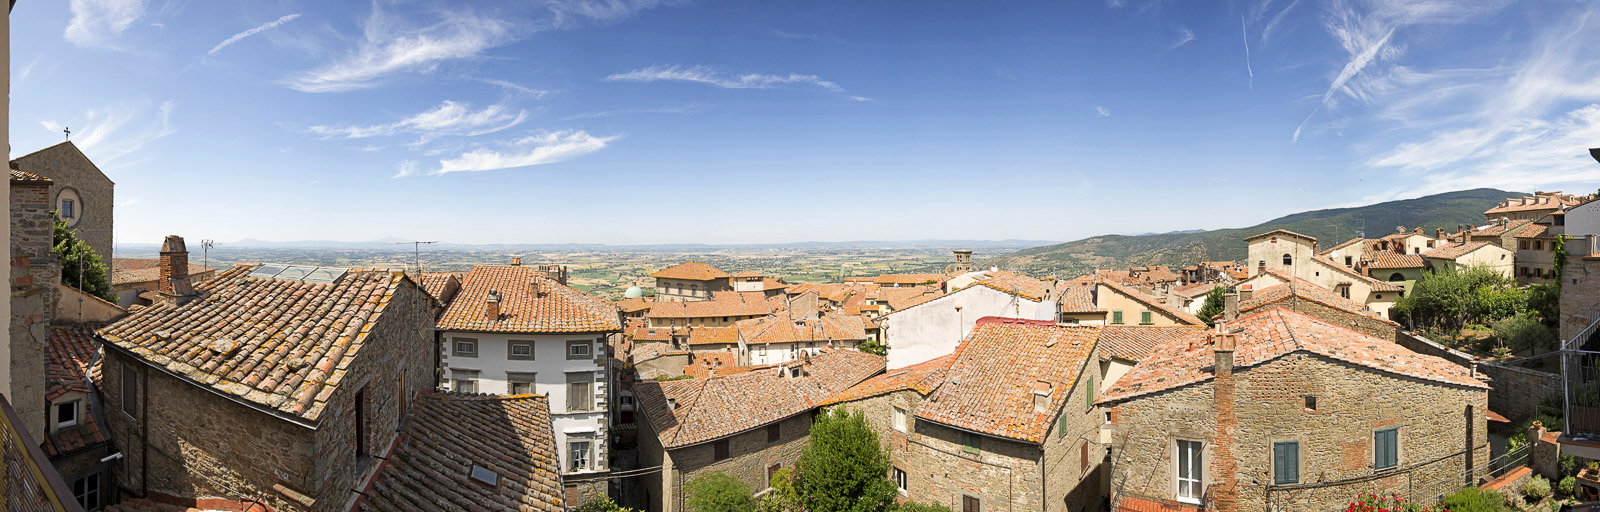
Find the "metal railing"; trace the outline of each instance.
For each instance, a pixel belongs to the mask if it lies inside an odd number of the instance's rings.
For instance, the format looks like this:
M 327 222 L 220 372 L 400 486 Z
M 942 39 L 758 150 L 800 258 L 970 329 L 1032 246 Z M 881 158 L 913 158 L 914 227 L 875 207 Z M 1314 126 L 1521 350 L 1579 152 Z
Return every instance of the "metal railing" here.
M 1475 461 L 1467 468 L 1468 452 L 1462 451 L 1425 462 L 1361 476 L 1325 482 L 1266 486 L 1268 511 L 1286 511 L 1316 509 L 1343 511 L 1348 504 L 1364 494 L 1395 495 L 1410 501 L 1422 503 L 1436 503 L 1445 496 L 1470 485 L 1478 485 L 1503 475 L 1514 468 L 1527 464 L 1531 445 L 1525 445 L 1487 461 Z M 1472 450 L 1472 454 L 1488 450 L 1485 444 Z M 1440 465 L 1457 466 L 1457 469 L 1441 468 Z
M 1576 335 L 1562 342 L 1561 363 L 1564 385 L 1565 423 L 1563 430 L 1564 435 L 1575 438 L 1600 438 L 1600 348 L 1590 343 L 1591 339 L 1600 328 L 1600 314 L 1596 314 L 1594 320 Z

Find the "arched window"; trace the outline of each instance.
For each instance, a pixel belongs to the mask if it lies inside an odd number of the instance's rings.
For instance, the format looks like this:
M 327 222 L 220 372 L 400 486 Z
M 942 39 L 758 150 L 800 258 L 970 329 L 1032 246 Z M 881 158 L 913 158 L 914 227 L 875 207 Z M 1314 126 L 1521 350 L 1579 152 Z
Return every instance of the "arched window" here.
M 1289 254 L 1284 254 L 1282 257 L 1283 265 L 1291 265 L 1293 264 L 1292 260 L 1292 256 Z
M 1390 282 L 1394 282 L 1405 281 L 1404 276 L 1400 273 L 1396 272 L 1391 275 L 1388 280 Z

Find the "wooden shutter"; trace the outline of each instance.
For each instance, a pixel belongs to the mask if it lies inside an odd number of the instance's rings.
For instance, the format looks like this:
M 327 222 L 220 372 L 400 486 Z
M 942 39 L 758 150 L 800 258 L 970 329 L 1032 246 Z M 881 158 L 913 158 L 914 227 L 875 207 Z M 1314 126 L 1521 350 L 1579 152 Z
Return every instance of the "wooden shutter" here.
M 981 512 L 981 506 L 979 501 L 976 497 L 965 495 L 963 495 L 963 499 L 962 512 Z
M 1112 317 L 1113 315 L 1112 323 L 1119 324 L 1123 323 L 1123 311 L 1113 311 Z
M 1298 442 L 1279 442 L 1274 444 L 1274 484 L 1287 484 L 1298 483 Z
M 1095 400 L 1096 392 L 1095 381 L 1093 375 L 1088 378 L 1086 398 L 1086 408 L 1092 408 Z
M 1148 311 L 1142 311 L 1141 314 L 1141 324 L 1148 324 L 1152 323 L 1152 313 Z

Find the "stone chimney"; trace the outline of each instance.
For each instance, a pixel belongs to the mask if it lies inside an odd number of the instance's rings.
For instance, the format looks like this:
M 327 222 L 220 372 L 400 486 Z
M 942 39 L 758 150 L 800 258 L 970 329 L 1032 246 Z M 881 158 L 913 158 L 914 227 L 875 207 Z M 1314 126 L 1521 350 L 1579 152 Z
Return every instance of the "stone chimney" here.
M 1212 493 L 1212 509 L 1221 512 L 1235 512 L 1239 511 L 1238 468 L 1235 445 L 1238 425 L 1235 407 L 1236 382 L 1233 374 L 1236 333 L 1218 333 L 1214 349 L 1214 405 L 1216 416 L 1216 433 L 1214 439 L 1214 449 L 1211 467 L 1216 483 Z
M 1040 380 L 1033 383 L 1033 396 L 1034 412 L 1037 414 L 1048 414 L 1050 405 L 1051 385 L 1049 382 Z
M 176 235 L 170 235 L 165 238 L 160 250 L 158 293 L 165 303 L 175 306 L 186 304 L 196 296 L 188 274 L 188 255 L 183 237 Z
M 531 296 L 536 299 L 542 297 L 547 291 L 536 278 L 530 278 L 528 281 L 528 288 Z
M 1436 228 L 1436 238 L 1442 240 L 1445 238 L 1445 228 Z
M 500 294 L 496 291 L 491 290 L 485 303 L 485 319 L 492 321 L 497 321 L 500 317 L 500 305 L 501 299 Z
M 1224 305 L 1223 318 L 1226 322 L 1237 318 L 1238 314 L 1239 304 L 1241 301 L 1242 292 L 1228 293 L 1224 295 Z

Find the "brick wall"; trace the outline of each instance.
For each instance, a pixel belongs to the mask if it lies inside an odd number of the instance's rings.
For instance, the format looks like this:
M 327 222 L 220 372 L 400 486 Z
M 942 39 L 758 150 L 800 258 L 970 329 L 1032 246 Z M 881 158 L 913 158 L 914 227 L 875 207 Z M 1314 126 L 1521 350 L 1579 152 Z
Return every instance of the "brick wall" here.
M 55 291 L 53 286 L 60 281 L 60 268 L 53 251 L 53 225 L 48 186 L 35 184 L 11 184 L 10 189 L 11 271 L 10 376 L 11 393 L 9 397 L 24 428 L 33 439 L 44 439 L 47 414 L 45 364 Z
M 1238 426 L 1233 444 L 1238 468 L 1235 474 L 1240 510 L 1267 509 L 1267 485 L 1272 482 L 1272 442 L 1291 441 L 1300 442 L 1300 482 L 1307 484 L 1373 475 L 1373 435 L 1376 430 L 1399 427 L 1399 468 L 1444 458 L 1411 471 L 1349 485 L 1273 493 L 1278 505 L 1298 510 L 1331 510 L 1341 508 L 1355 493 L 1430 488 L 1464 483 L 1462 474 L 1468 462 L 1481 469 L 1488 457 L 1484 391 L 1450 386 L 1390 375 L 1305 353 L 1295 353 L 1236 373 L 1235 410 Z M 1114 408 L 1115 446 L 1112 488 L 1161 499 L 1173 499 L 1176 439 L 1205 441 L 1203 464 L 1208 468 L 1203 485 L 1218 484 L 1217 414 L 1214 405 L 1215 380 L 1119 402 Z M 1304 399 L 1308 394 L 1317 398 L 1316 410 L 1306 409 Z

